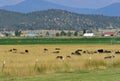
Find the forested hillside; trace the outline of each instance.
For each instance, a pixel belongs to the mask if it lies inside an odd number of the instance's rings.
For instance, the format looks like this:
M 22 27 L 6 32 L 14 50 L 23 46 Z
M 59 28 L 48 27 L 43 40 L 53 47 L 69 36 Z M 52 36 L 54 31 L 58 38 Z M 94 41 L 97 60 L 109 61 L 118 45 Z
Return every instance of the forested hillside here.
M 78 14 L 62 10 L 56 9 L 51 9 L 49 10 L 43 11 L 39 11 L 25 14 L 21 13 L 14 12 L 2 10 L 0 10 L 0 30 L 16 30 L 20 29 L 25 30 L 32 29 L 30 30 L 43 29 L 58 29 L 63 30 L 67 29 L 72 30 L 87 29 L 100 28 L 105 28 L 110 26 L 110 24 L 114 27 L 116 27 L 114 28 L 120 27 L 120 17 L 112 17 L 100 15 L 88 15 Z

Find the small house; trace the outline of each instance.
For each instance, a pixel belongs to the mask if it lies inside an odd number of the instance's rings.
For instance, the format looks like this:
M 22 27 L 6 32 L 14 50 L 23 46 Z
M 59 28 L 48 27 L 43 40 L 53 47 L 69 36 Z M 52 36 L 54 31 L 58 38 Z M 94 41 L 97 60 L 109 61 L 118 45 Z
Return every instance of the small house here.
M 103 34 L 101 35 L 106 36 L 115 36 L 116 34 L 116 32 L 103 32 Z

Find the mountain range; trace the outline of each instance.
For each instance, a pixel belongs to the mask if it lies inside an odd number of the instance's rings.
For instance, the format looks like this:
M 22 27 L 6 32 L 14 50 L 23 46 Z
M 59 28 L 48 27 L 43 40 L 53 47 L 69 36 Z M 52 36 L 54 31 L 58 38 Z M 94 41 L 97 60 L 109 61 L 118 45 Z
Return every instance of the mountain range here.
M 76 30 L 78 31 L 84 29 L 95 29 L 104 28 L 104 29 L 110 26 L 111 25 L 115 28 L 120 28 L 120 17 L 114 17 L 99 15 L 91 15 L 79 14 L 58 9 L 48 9 L 50 10 L 39 11 L 28 13 L 13 12 L 13 11 L 0 10 L 0 30 L 14 30 L 12 31 L 17 30 Z
M 96 14 L 110 16 L 120 16 L 120 3 L 115 3 L 105 7 L 97 9 L 89 9 L 77 8 L 65 6 L 58 4 L 53 3 L 48 1 L 42 0 L 26 0 L 22 2 L 14 5 L 1 7 L 0 9 L 3 9 L 11 11 L 26 13 L 28 13 L 36 11 L 41 11 L 51 9 L 60 9 L 65 10 L 76 13 L 83 14 Z

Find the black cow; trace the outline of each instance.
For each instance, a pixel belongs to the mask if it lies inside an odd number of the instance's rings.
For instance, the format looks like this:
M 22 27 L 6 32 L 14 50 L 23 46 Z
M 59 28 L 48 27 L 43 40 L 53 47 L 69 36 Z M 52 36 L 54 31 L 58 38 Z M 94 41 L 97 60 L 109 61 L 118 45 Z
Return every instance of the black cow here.
M 76 51 L 71 53 L 71 55 L 81 55 L 81 54 L 77 49 Z
M 103 53 L 105 51 L 103 49 L 99 49 L 97 50 L 99 53 Z
M 57 56 L 56 59 L 60 59 L 63 60 L 65 58 L 62 56 Z
M 12 52 L 12 49 L 10 49 L 9 52 Z
M 44 52 L 48 51 L 48 49 L 46 48 L 44 48 Z
M 81 55 L 81 54 L 77 49 L 75 52 L 76 55 Z
M 120 54 L 120 52 L 118 51 L 116 51 L 115 54 Z
M 29 50 L 25 50 L 25 53 L 29 53 Z
M 18 51 L 16 50 L 18 49 L 14 48 L 11 50 Z
M 87 51 L 83 51 L 84 54 L 88 52 Z

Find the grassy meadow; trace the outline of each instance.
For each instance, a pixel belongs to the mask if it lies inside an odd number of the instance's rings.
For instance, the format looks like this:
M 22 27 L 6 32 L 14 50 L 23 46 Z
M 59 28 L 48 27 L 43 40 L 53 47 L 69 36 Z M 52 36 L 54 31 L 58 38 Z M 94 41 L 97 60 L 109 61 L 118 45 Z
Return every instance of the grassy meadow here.
M 120 75 L 116 73 L 120 70 L 116 68 L 120 68 L 120 55 L 118 54 L 119 55 L 114 54 L 114 51 L 120 50 L 120 45 L 103 45 L 97 44 L 99 45 L 93 44 L 87 45 L 89 44 L 83 45 L 78 44 L 72 45 L 74 44 L 71 45 L 0 45 L 0 79 L 4 81 L 41 81 L 49 81 L 56 81 L 58 78 L 58 81 L 93 81 L 97 81 L 97 78 L 103 77 L 106 79 L 102 80 L 102 79 L 99 81 L 114 81 L 114 79 L 112 80 L 106 78 L 114 75 L 110 75 L 108 74 L 112 71 L 108 69 L 113 69 L 112 73 L 115 70 L 116 75 Z M 78 49 L 81 49 L 87 51 L 91 51 L 89 52 L 95 51 L 99 49 L 111 50 L 113 52 L 108 54 L 109 53 L 99 54 L 100 53 L 92 54 L 88 54 L 80 53 L 83 55 L 71 55 L 71 52 L 73 52 Z M 113 59 L 104 59 L 105 56 L 109 56 L 107 55 L 115 55 L 115 58 Z M 59 54 L 54 54 L 55 48 L 59 48 L 61 49 Z M 62 56 L 65 58 L 63 59 L 56 59 L 56 56 Z M 15 51 L 11 52 L 10 49 L 14 49 L 12 48 L 17 49 L 16 53 Z M 29 50 L 29 53 L 23 53 L 26 49 Z M 90 75 L 88 78 L 89 78 L 92 80 L 88 80 L 84 77 L 87 76 Z M 46 52 L 42 49 L 47 48 L 48 50 Z M 94 76 L 96 76 L 96 78 L 91 78 L 92 74 Z M 98 72 L 98 76 L 94 74 L 97 72 Z M 71 58 L 67 58 L 67 56 L 71 56 Z M 117 78 L 117 80 L 116 81 L 118 80 L 118 76 L 116 76 Z M 73 75 L 73 80 L 71 78 Z M 108 71 L 108 73 L 105 72 Z M 81 77 L 77 77 L 80 76 L 82 76 Z M 27 77 L 30 76 L 32 77 Z
M 0 74 L 3 75 L 35 75 L 41 73 L 53 73 L 63 71 L 77 71 L 84 70 L 101 69 L 105 69 L 109 67 L 120 67 L 120 55 L 116 55 L 115 54 L 116 58 L 111 60 L 112 59 L 106 59 L 105 61 L 104 57 L 108 55 L 112 55 L 115 53 L 113 52 L 110 54 L 98 54 L 100 53 L 94 54 L 82 54 L 81 56 L 77 55 L 71 55 L 71 52 L 73 52 L 77 49 L 87 50 L 90 51 L 94 51 L 100 48 L 107 49 L 105 50 L 110 50 L 114 51 L 119 50 L 120 46 L 120 45 L 1 45 L 0 48 Z M 61 49 L 59 54 L 54 54 L 55 48 L 59 48 Z M 10 48 L 11 50 L 12 48 L 16 48 L 17 50 L 17 52 L 9 52 Z M 56 59 L 56 56 L 63 56 L 64 58 L 63 60 L 59 59 Z M 25 49 L 29 50 L 29 53 L 21 54 Z M 43 48 L 47 48 L 49 50 L 46 52 L 44 52 Z M 71 56 L 71 58 L 67 58 L 66 56 Z M 91 59 L 91 60 L 89 59 L 90 57 Z

